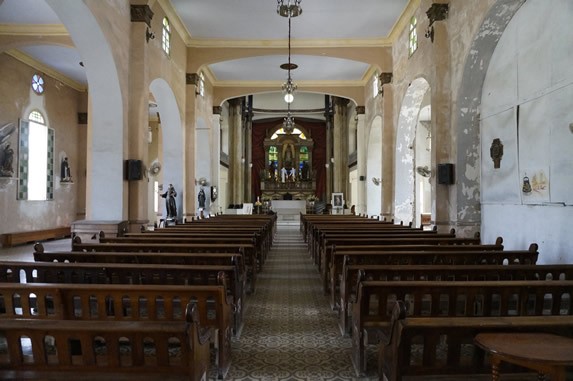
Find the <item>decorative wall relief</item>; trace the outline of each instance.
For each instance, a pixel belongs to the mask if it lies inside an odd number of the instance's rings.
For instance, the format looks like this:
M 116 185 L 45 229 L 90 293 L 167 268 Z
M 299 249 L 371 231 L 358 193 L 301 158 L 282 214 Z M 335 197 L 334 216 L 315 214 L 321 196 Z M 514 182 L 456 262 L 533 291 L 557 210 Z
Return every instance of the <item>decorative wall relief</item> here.
M 502 144 L 500 139 L 499 138 L 494 138 L 490 147 L 490 156 L 492 159 L 494 163 L 494 168 L 496 169 L 500 168 L 501 160 L 503 156 L 503 144 Z

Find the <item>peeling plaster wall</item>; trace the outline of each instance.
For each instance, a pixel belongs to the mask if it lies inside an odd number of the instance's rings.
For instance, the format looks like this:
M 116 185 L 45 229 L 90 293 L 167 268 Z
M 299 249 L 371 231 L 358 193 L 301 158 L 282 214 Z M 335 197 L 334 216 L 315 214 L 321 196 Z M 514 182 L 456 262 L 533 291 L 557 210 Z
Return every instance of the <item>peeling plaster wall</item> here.
M 73 180 L 77 181 L 81 169 L 78 164 L 78 128 L 86 128 L 77 124 L 78 101 L 81 97 L 80 93 L 45 75 L 45 91 L 43 96 L 34 95 L 30 85 L 32 76 L 37 71 L 5 54 L 0 54 L 0 75 L 3 79 L 0 83 L 0 127 L 11 122 L 18 125 L 19 119 L 26 117 L 31 107 L 35 108 L 40 107 L 49 127 L 55 130 L 54 169 L 55 173 L 54 190 L 54 199 L 49 201 L 33 201 L 17 200 L 17 181 L 0 189 L 0 206 L 1 210 L 0 227 L 0 234 L 4 233 L 45 229 L 62 226 L 69 226 L 77 217 L 77 188 L 76 184 L 62 186 L 59 182 L 60 176 L 60 154 L 68 156 Z M 17 174 L 18 166 L 18 129 L 11 136 L 10 141 L 15 153 L 13 167 Z
M 456 156 L 456 191 L 450 200 L 455 206 L 454 210 L 459 232 L 464 229 L 468 232 L 479 231 L 482 224 L 480 190 L 480 156 L 479 114 L 483 84 L 492 54 L 506 26 L 525 0 L 500 0 L 494 1 L 472 2 L 473 6 L 463 6 L 460 1 L 453 1 L 450 7 L 452 30 L 460 31 L 452 39 L 452 83 L 461 83 L 454 87 L 453 102 L 452 125 L 455 130 L 454 138 L 457 149 Z M 455 55 L 454 51 L 462 51 L 463 55 Z M 485 243 L 492 237 L 483 237 Z M 477 15 L 484 14 L 483 18 Z
M 570 0 L 529 0 L 517 12 L 503 33 L 492 56 L 484 83 L 481 101 L 481 154 L 483 235 L 486 242 L 502 235 L 507 249 L 527 247 L 533 241 L 540 245 L 540 263 L 569 262 L 573 259 L 571 239 L 573 228 L 570 223 L 573 216 L 573 171 L 573 129 L 569 126 L 573 121 L 573 67 L 571 63 L 573 56 L 573 30 L 570 26 L 573 10 Z M 499 168 L 495 168 L 490 153 L 491 142 L 497 138 L 503 143 L 503 154 Z M 533 188 L 532 192 L 522 192 L 526 176 Z M 543 185 L 542 172 L 547 180 Z

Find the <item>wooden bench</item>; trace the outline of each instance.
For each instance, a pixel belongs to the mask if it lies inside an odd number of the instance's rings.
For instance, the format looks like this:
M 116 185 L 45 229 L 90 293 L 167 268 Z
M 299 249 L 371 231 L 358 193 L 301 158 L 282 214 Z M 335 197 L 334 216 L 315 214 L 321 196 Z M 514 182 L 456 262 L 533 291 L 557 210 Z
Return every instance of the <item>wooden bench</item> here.
M 369 343 L 378 344 L 380 337 L 393 335 L 391 320 L 393 307 L 396 301 L 403 301 L 407 308 L 407 317 L 441 318 L 446 317 L 475 317 L 475 324 L 479 324 L 479 319 L 485 317 L 570 315 L 573 311 L 571 304 L 571 293 L 573 289 L 573 281 L 555 281 L 470 281 L 466 282 L 454 281 L 361 281 L 358 285 L 356 300 L 352 305 L 352 358 L 356 373 L 361 376 L 366 369 L 365 347 Z M 436 349 L 437 342 L 424 337 L 424 349 L 428 348 L 424 356 L 436 356 L 429 354 Z M 396 355 L 402 350 L 395 347 Z M 463 337 L 455 337 L 461 342 Z M 572 323 L 573 316 L 569 316 Z
M 0 242 L 4 248 L 8 248 L 20 244 L 41 241 L 51 239 L 57 239 L 69 237 L 71 236 L 71 231 L 70 227 L 58 227 L 56 228 L 23 232 L 5 233 L 0 235 Z
M 480 333 L 537 332 L 551 333 L 573 338 L 573 315 L 515 316 L 490 316 L 476 317 L 454 316 L 407 316 L 405 304 L 399 300 L 395 305 L 389 335 L 383 335 L 379 344 L 378 364 L 380 377 L 390 381 L 399 381 L 408 376 L 450 375 L 457 375 L 457 379 L 462 379 L 468 375 L 482 374 L 486 376 L 491 373 L 489 363 L 485 360 L 483 351 L 475 346 L 473 338 Z M 504 371 L 513 373 L 524 372 L 524 368 L 508 367 Z
M 12 262 L 0 261 L 0 283 L 35 283 L 100 284 L 144 284 L 167 285 L 219 285 L 219 278 L 223 273 L 228 287 L 228 293 L 232 296 L 234 309 L 234 321 L 233 330 L 235 334 L 239 333 L 243 324 L 243 304 L 245 300 L 245 280 L 237 265 L 178 265 L 154 264 L 84 263 L 37 262 Z
M 60 374 L 59 379 L 70 378 L 75 379 L 93 374 L 93 379 L 150 380 L 163 380 L 174 373 L 182 375 L 184 380 L 193 381 L 202 381 L 207 379 L 210 359 L 209 344 L 213 330 L 201 327 L 196 305 L 190 304 L 186 306 L 185 321 L 154 322 L 150 321 L 119 321 L 112 324 L 106 321 L 77 321 L 58 319 L 43 320 L 31 319 L 0 319 L 0 379 L 18 381 L 26 379 L 43 379 L 50 373 Z
M 382 281 L 409 281 L 413 280 L 424 281 L 457 281 L 512 280 L 573 280 L 573 265 L 554 264 L 550 265 L 521 265 L 517 266 L 481 264 L 477 265 L 350 265 L 345 263 L 340 287 L 339 316 L 339 326 L 341 333 L 346 334 L 350 332 L 350 303 L 355 300 L 356 290 L 359 280 Z
M 159 242 L 137 243 L 82 243 L 80 237 L 75 237 L 72 241 L 72 251 L 88 253 L 89 252 L 99 253 L 110 252 L 124 252 L 141 253 L 145 252 L 154 253 L 206 253 L 222 253 L 241 254 L 246 272 L 248 288 L 248 292 L 254 292 L 256 287 L 257 270 L 256 265 L 255 249 L 252 243 L 163 243 Z
M 480 238 L 458 238 L 454 236 L 445 236 L 441 237 L 432 235 L 405 234 L 397 236 L 359 237 L 326 238 L 319 254 L 321 256 L 319 268 L 322 274 L 326 274 L 330 270 L 330 266 L 335 248 L 342 246 L 370 246 L 407 245 L 423 245 L 446 246 L 456 247 L 473 246 L 475 247 L 468 250 L 474 250 L 476 245 L 481 245 Z
M 323 283 L 324 292 L 327 293 L 332 290 L 332 286 L 336 287 L 341 279 L 344 257 L 349 256 L 351 261 L 356 264 L 444 264 L 473 264 L 477 263 L 476 255 L 480 257 L 482 263 L 497 264 L 504 264 L 504 260 L 513 263 L 529 264 L 537 262 L 537 245 L 532 246 L 526 251 L 503 251 L 503 246 L 499 245 L 417 245 L 396 245 L 338 246 L 334 247 L 329 262 L 329 267 L 321 272 Z M 384 259 L 378 263 L 376 258 L 377 254 L 383 254 Z M 463 260 L 464 253 L 473 253 L 468 260 Z M 410 255 L 418 255 L 418 260 L 412 261 Z M 443 256 L 439 253 L 450 253 L 450 256 Z M 440 254 L 435 260 L 432 254 Z M 494 252 L 498 253 L 495 255 L 487 255 Z
M 185 306 L 191 302 L 196 303 L 201 326 L 212 327 L 215 331 L 214 345 L 217 350 L 216 363 L 219 377 L 224 378 L 230 366 L 231 361 L 232 309 L 231 298 L 227 296 L 227 289 L 224 277 L 220 276 L 220 285 L 187 286 L 171 285 L 126 285 L 104 284 L 90 285 L 82 284 L 42 283 L 26 284 L 0 283 L 0 320 L 6 319 L 94 321 L 106 322 L 111 325 L 117 322 L 160 322 L 185 321 Z

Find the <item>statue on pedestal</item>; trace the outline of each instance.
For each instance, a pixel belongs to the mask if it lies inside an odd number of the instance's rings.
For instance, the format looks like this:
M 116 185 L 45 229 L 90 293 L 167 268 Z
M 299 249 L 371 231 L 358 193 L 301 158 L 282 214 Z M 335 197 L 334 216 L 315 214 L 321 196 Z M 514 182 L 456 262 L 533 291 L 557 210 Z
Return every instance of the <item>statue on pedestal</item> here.
M 166 199 L 166 207 L 167 219 L 176 219 L 177 217 L 177 212 L 176 201 L 175 197 L 177 196 L 177 193 L 174 188 L 172 184 L 169 184 L 169 186 L 166 192 L 165 192 L 159 195 Z

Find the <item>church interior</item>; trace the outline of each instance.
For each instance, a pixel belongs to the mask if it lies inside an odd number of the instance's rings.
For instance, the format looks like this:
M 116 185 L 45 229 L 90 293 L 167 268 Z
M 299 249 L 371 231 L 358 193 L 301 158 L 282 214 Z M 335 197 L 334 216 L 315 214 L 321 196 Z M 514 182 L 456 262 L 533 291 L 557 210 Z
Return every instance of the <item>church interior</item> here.
M 467 349 L 466 342 L 436 371 L 434 355 L 398 354 L 399 345 L 379 344 L 395 338 L 394 326 L 355 328 L 360 290 L 382 299 L 382 291 L 373 285 L 391 277 L 373 272 L 361 281 L 348 267 L 383 264 L 358 261 L 359 246 L 398 245 L 398 234 L 408 234 L 414 245 L 456 246 L 462 253 L 475 244 L 492 251 L 503 247 L 506 265 L 526 261 L 507 256 L 536 252 L 531 264 L 534 281 L 548 280 L 532 267 L 560 268 L 551 277 L 560 300 L 539 314 L 560 315 L 523 323 L 523 329 L 573 338 L 572 276 L 573 182 L 573 3 L 569 0 L 274 0 L 223 1 L 203 0 L 0 0 L 0 208 L 0 317 L 0 373 L 0 379 L 58 379 L 71 370 L 78 352 L 56 370 L 37 366 L 36 339 L 20 336 L 18 349 L 10 348 L 10 331 L 18 332 L 22 313 L 7 319 L 9 309 L 37 311 L 40 291 L 8 287 L 18 261 L 29 279 L 49 270 L 24 270 L 45 252 L 98 251 L 101 245 L 133 245 L 131 251 L 177 250 L 176 245 L 202 245 L 200 252 L 227 256 L 230 245 L 243 259 L 231 259 L 243 277 L 233 303 L 233 329 L 212 334 L 209 370 L 195 369 L 183 378 L 155 364 L 158 379 L 295 380 L 459 380 L 461 375 L 470 380 L 494 379 L 538 380 L 534 370 L 552 380 L 573 380 L 573 357 L 549 368 L 498 368 L 492 351 L 472 333 L 471 355 L 482 360 L 480 371 L 451 365 Z M 498 282 L 531 281 L 528 275 L 512 275 L 480 257 Z M 421 345 L 443 348 L 446 334 L 434 339 L 423 327 Z M 426 302 L 423 298 L 414 308 L 415 292 L 405 291 L 407 315 Z M 397 320 L 403 304 L 393 301 L 386 314 Z M 200 266 L 186 262 L 161 262 L 156 255 L 155 266 Z M 395 229 L 392 237 L 374 236 L 374 229 Z M 79 372 L 78 380 L 90 380 L 89 368 Z M 133 380 L 118 370 L 112 379 Z M 457 259 L 444 259 L 441 265 L 455 266 Z M 31 307 L 20 296 L 35 295 Z M 57 355 L 43 349 L 42 358 L 61 357 Z M 544 361 L 529 353 L 529 364 Z M 209 284 L 218 282 L 218 276 L 208 275 Z M 435 252 L 435 247 L 409 249 Z M 353 284 L 344 295 L 345 281 Z M 72 274 L 87 274 L 87 267 Z

